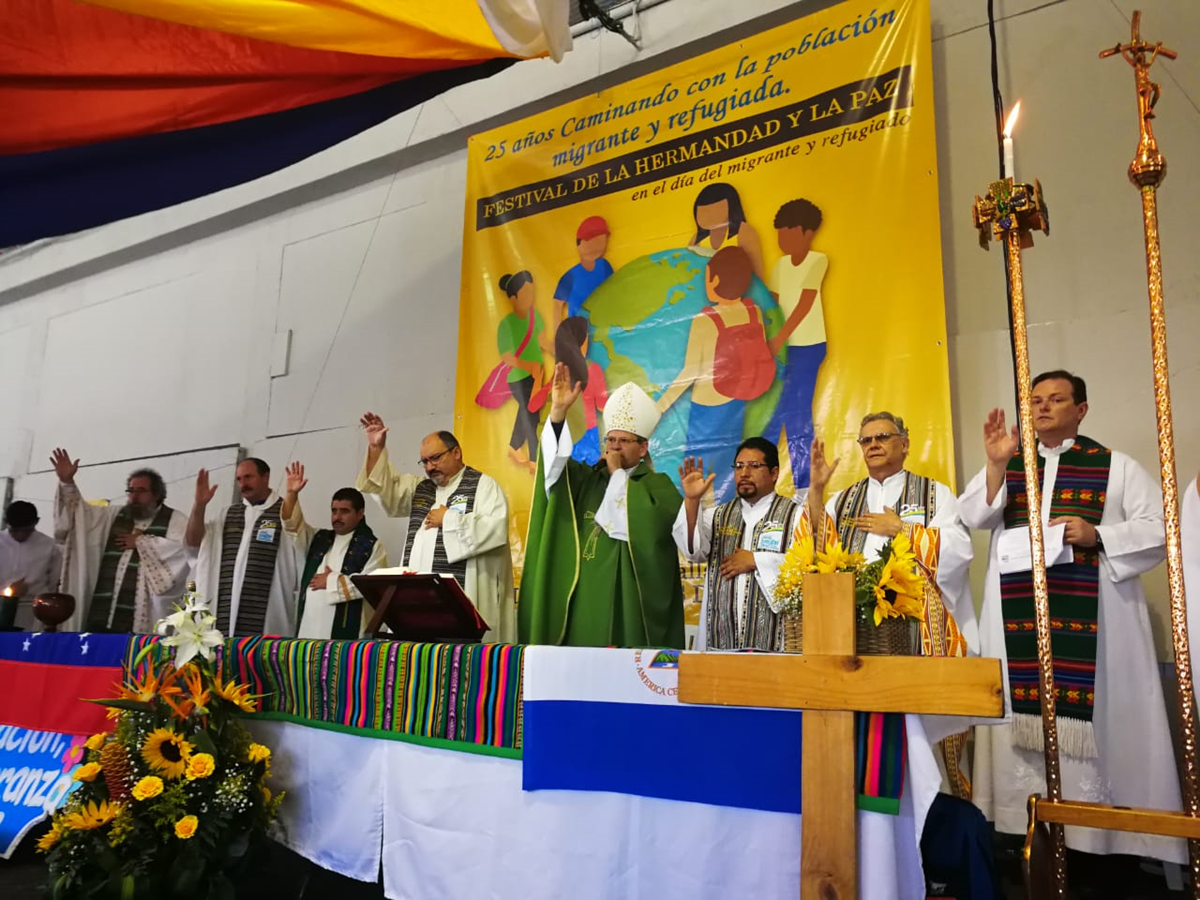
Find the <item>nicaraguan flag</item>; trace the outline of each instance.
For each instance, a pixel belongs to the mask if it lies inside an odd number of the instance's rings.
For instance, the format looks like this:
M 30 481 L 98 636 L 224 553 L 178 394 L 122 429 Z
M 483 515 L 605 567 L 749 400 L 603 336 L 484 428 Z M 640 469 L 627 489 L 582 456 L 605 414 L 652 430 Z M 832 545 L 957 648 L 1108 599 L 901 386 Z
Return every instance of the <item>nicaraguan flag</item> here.
M 626 650 L 529 646 L 524 653 L 523 786 L 526 791 L 550 789 L 611 792 L 778 812 L 801 812 L 801 715 L 798 711 L 682 704 L 677 701 L 678 651 Z

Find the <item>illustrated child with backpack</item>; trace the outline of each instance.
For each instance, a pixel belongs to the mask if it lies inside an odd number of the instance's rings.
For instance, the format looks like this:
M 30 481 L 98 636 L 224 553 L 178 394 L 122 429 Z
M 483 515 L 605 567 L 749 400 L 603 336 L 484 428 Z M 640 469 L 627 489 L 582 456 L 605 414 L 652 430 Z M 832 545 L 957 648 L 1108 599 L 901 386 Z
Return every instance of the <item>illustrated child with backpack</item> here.
M 657 402 L 658 410 L 665 413 L 688 388 L 692 388 L 686 455 L 709 459 L 718 478 L 713 485 L 717 504 L 732 499 L 734 481 L 732 465 L 737 447 L 742 440 L 746 403 L 766 393 L 775 378 L 776 366 L 767 342 L 762 312 L 747 295 L 753 281 L 753 268 L 750 258 L 741 247 L 729 246 L 719 249 L 708 262 L 705 272 L 705 291 L 711 306 L 706 307 L 693 319 L 682 369 Z

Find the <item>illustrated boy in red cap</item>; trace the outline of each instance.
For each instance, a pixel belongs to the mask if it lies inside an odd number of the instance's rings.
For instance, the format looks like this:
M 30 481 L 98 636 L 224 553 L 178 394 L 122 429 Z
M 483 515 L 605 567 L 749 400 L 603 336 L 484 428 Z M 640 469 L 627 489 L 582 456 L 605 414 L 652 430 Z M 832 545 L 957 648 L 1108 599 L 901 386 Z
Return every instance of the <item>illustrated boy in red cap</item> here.
M 576 242 L 580 262 L 569 269 L 560 279 L 554 293 L 556 322 L 575 316 L 588 316 L 582 305 L 597 287 L 613 274 L 613 266 L 604 258 L 610 232 L 605 219 L 600 216 L 591 216 L 584 219 L 577 229 Z

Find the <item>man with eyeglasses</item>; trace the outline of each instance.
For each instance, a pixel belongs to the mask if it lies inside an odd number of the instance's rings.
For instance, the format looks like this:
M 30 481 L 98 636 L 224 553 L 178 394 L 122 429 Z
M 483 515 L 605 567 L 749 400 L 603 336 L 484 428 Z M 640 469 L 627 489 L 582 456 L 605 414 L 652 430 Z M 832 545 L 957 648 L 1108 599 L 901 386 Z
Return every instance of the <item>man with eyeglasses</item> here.
M 84 501 L 75 481 L 80 462 L 62 448 L 56 448 L 49 459 L 59 479 L 55 502 L 55 537 L 63 546 L 67 560 L 62 589 L 76 598 L 76 608 L 62 630 L 94 632 L 149 633 L 160 618 L 168 613 L 181 596 L 186 582 L 188 562 L 184 540 L 188 517 L 166 505 L 167 490 L 160 473 L 148 468 L 135 469 L 126 480 L 126 503 L 97 506 Z
M 551 410 L 543 433 L 518 611 L 522 643 L 598 646 L 682 648 L 684 639 L 683 598 L 678 555 L 670 532 L 682 499 L 670 477 L 654 471 L 649 458 L 649 440 L 661 417 L 652 399 L 638 386 L 628 382 L 612 392 L 603 412 L 607 429 L 604 458 L 590 466 L 571 459 L 574 446 L 565 416 L 582 391 L 580 382 L 572 383 L 569 369 L 561 363 L 555 367 L 551 389 Z
M 1058 731 L 1063 799 L 1173 810 L 1182 808 L 1179 783 L 1146 600 L 1139 577 L 1164 561 L 1165 537 L 1161 493 L 1157 480 L 1131 458 L 1078 433 L 1089 408 L 1085 380 L 1062 369 L 1039 374 L 1032 382 L 1032 414 L 1036 432 Z M 1026 800 L 1031 793 L 1045 793 L 1040 686 L 1028 525 L 1030 513 L 1017 425 L 1008 427 L 1003 409 L 992 409 L 983 427 L 986 467 L 970 482 L 959 501 L 967 525 L 992 532 L 981 617 L 982 653 L 1003 660 L 1007 719 L 1001 724 L 976 729 L 976 802 L 1001 833 L 1024 834 L 1027 819 Z M 1066 828 L 1066 844 L 1073 849 L 1096 854 L 1128 854 L 1184 863 L 1188 857 L 1183 840 L 1114 831 Z
M 705 477 L 703 459 L 687 457 L 679 470 L 685 501 L 675 521 L 673 534 L 678 551 L 691 562 L 707 562 L 706 583 L 695 650 L 723 650 L 746 649 L 782 651 L 783 635 L 773 596 L 780 566 L 793 538 L 799 508 L 792 499 L 775 492 L 779 471 L 778 447 L 760 436 L 744 440 L 737 449 L 732 467 L 737 498 L 701 512 L 701 499 L 716 479 L 715 471 Z
M 910 448 L 909 434 L 902 418 L 884 410 L 863 417 L 857 439 L 868 475 L 824 501 L 827 486 L 841 459 L 826 460 L 824 441 L 813 440 L 810 458 L 810 489 L 800 531 L 817 534 L 819 547 L 836 538 L 846 550 L 864 555 L 871 562 L 895 536 L 905 533 L 927 580 L 924 618 L 921 624 L 922 654 L 929 656 L 961 656 L 978 652 L 978 628 L 968 580 L 973 551 L 970 534 L 960 518 L 955 493 L 947 486 L 904 467 Z M 942 761 L 951 792 L 967 799 L 971 794 L 971 785 L 961 766 L 966 734 L 949 734 L 942 743 Z M 955 730 L 956 721 L 951 719 L 945 732 Z
M 368 441 L 366 460 L 355 486 L 365 494 L 374 494 L 389 517 L 408 517 L 408 533 L 402 565 L 416 572 L 453 575 L 490 627 L 482 639 L 487 642 L 515 642 L 516 620 L 507 500 L 496 480 L 464 463 L 461 445 L 450 431 L 440 431 L 427 435 L 420 444 L 418 462 L 426 473 L 424 478 L 396 470 L 389 460 L 386 443 L 388 430 L 380 416 L 368 411 L 360 420 Z

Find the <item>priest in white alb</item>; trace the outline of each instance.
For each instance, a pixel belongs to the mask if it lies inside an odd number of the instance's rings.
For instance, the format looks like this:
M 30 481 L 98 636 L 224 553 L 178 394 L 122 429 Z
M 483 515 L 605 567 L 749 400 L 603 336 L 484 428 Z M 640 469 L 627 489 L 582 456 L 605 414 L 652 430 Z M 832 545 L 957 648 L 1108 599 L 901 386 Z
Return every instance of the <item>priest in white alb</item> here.
M 490 629 L 482 636 L 485 642 L 516 642 L 516 611 L 509 534 L 509 520 L 506 496 L 493 478 L 465 464 L 461 447 L 453 434 L 445 430 L 430 434 L 421 442 L 419 463 L 425 472 L 425 478 L 396 470 L 389 460 L 386 444 L 388 429 L 379 416 L 367 411 L 360 421 L 368 440 L 366 460 L 355 487 L 364 493 L 376 494 L 388 516 L 409 518 L 403 566 L 416 572 L 453 575 Z
M 59 480 L 55 503 L 55 537 L 64 547 L 65 563 L 61 589 L 75 597 L 76 609 L 61 629 L 69 631 L 148 633 L 181 597 L 185 586 L 188 560 L 184 540 L 187 517 L 166 505 L 167 487 L 157 471 L 143 468 L 132 472 L 126 480 L 126 503 L 98 506 L 85 502 L 74 481 L 80 462 L 58 447 L 50 458 Z
M 813 532 L 812 522 L 823 522 L 820 536 L 827 542 L 832 534 L 848 552 L 859 553 L 872 562 L 896 535 L 906 535 L 926 579 L 925 613 L 921 631 L 924 656 L 962 656 L 979 653 L 978 629 L 968 579 L 973 550 L 970 534 L 960 517 L 954 492 L 947 485 L 907 469 L 910 446 L 909 432 L 902 417 L 884 410 L 863 416 L 857 440 L 868 475 L 825 499 L 826 487 L 841 458 L 827 462 L 823 440 L 814 439 L 810 455 L 810 485 L 800 530 L 807 535 Z M 933 735 L 944 735 L 938 757 L 949 793 L 970 800 L 972 787 L 966 770 L 965 750 L 970 722 L 954 717 L 929 717 L 926 723 Z
M 1042 490 L 1040 515 L 1044 530 L 1063 799 L 1166 810 L 1181 809 L 1180 788 L 1146 601 L 1138 578 L 1164 561 L 1165 538 L 1161 494 L 1156 481 L 1132 458 L 1077 433 L 1089 407 L 1084 380 L 1060 369 L 1035 377 L 1032 389 L 1034 426 L 1038 436 L 1038 472 Z M 1000 832 L 1025 834 L 1028 798 L 1031 793 L 1046 795 L 1029 531 L 1030 512 L 1017 426 L 1007 428 L 1003 410 L 993 409 L 983 429 L 987 463 L 958 500 L 961 515 L 969 526 L 993 532 L 980 621 L 981 655 L 1003 661 L 1006 721 L 976 729 L 975 801 Z M 1184 840 L 1120 831 L 1066 827 L 1067 847 L 1091 853 L 1148 856 L 1181 864 L 1188 858 Z
M 329 529 L 316 529 L 306 522 L 299 501 L 299 494 L 307 484 L 303 464 L 294 461 L 286 469 L 286 491 L 281 513 L 286 531 L 306 561 L 300 584 L 299 637 L 313 639 L 358 639 L 369 620 L 370 606 L 363 603 L 363 596 L 349 577 L 355 574 L 368 574 L 387 565 L 384 547 L 365 520 L 365 502 L 362 494 L 354 488 L 341 488 L 333 494 L 330 507 L 331 525 Z
M 197 476 L 194 505 L 187 523 L 186 541 L 194 560 L 193 575 L 198 591 L 217 618 L 216 628 L 229 638 L 263 634 L 291 637 L 297 633 L 297 592 L 302 560 L 293 542 L 284 538 L 281 509 L 284 499 L 270 488 L 270 468 L 262 459 L 248 458 L 238 465 L 235 473 L 241 501 L 210 514 L 208 507 L 219 486 L 210 483 L 208 471 L 201 469 Z

